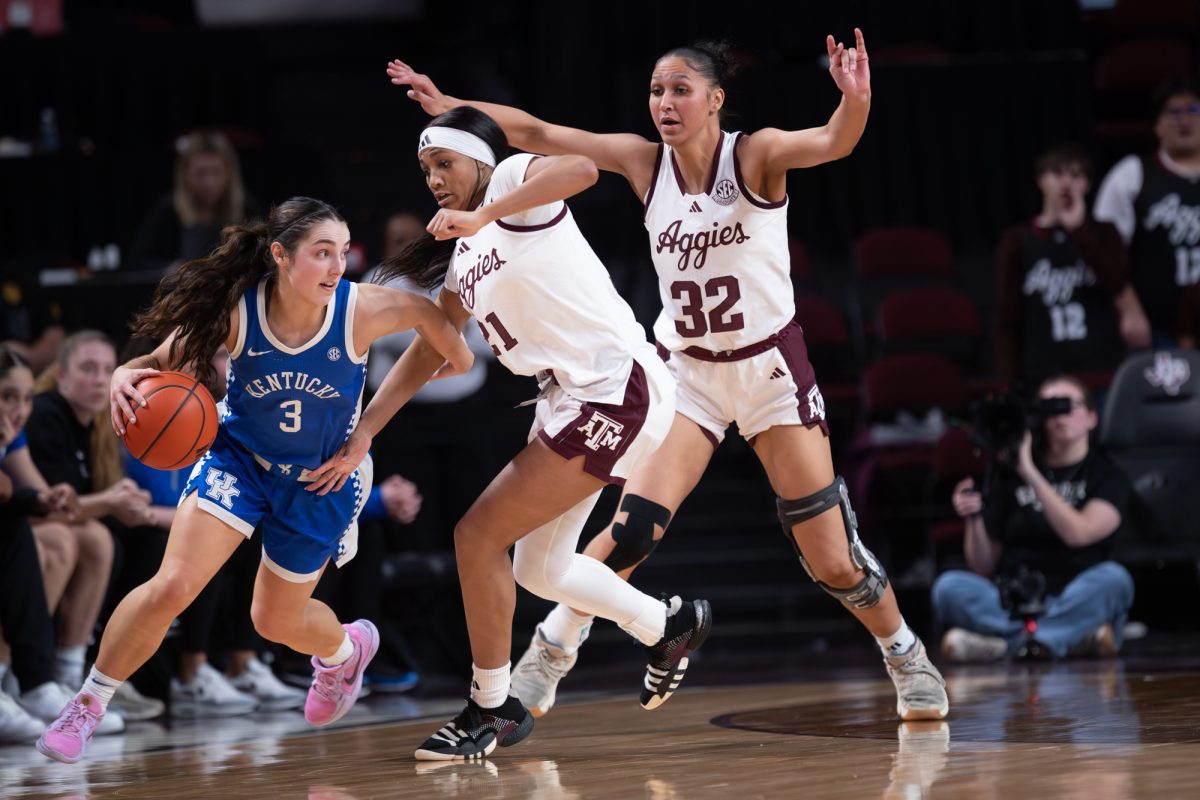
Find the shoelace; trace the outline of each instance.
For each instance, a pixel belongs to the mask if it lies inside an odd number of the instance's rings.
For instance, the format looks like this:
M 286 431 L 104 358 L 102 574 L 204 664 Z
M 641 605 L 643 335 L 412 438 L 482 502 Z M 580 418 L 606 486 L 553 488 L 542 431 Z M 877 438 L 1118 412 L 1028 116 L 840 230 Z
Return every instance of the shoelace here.
M 316 668 L 312 688 L 323 698 L 334 702 L 338 699 L 340 679 L 347 661 L 336 667 L 327 669 L 322 667 Z
M 482 716 L 478 710 L 469 704 L 455 717 L 434 735 L 455 745 L 463 738 L 473 736 L 472 731 L 482 728 Z
M 557 680 L 566 676 L 570 672 L 569 667 L 556 665 L 555 661 L 567 661 L 570 657 L 555 657 L 547 649 L 538 647 L 535 661 L 521 664 L 521 671 L 526 672 L 538 670 Z
M 52 726 L 52 730 L 82 735 L 85 725 L 89 719 L 93 719 L 97 724 L 99 720 L 91 715 L 80 705 L 75 707 L 66 717 L 60 719 Z

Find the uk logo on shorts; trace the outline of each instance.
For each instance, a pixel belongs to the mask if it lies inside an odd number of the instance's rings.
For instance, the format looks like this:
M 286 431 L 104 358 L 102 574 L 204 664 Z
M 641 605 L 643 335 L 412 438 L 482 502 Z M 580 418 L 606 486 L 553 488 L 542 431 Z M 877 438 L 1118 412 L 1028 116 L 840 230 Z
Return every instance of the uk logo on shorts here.
M 596 451 L 603 447 L 615 452 L 622 440 L 624 425 L 594 410 L 589 420 L 583 425 L 575 429 L 587 436 L 585 443 L 591 450 Z
M 205 481 L 209 488 L 204 492 L 207 496 L 218 502 L 227 509 L 232 510 L 232 499 L 242 493 L 235 485 L 238 478 L 228 473 L 211 467 L 207 471 Z

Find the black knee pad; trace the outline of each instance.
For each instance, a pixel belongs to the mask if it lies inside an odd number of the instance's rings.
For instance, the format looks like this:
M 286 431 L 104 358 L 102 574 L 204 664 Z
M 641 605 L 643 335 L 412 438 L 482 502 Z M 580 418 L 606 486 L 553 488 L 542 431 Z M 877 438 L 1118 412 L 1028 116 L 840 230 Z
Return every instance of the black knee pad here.
M 612 536 L 616 546 L 603 563 L 618 572 L 636 565 L 651 554 L 658 543 L 654 538 L 654 528 L 656 524 L 665 530 L 671 520 L 671 512 L 663 506 L 636 495 L 629 494 L 625 496 L 620 507 L 628 516 L 625 524 L 614 523 L 612 527 Z
M 887 575 L 875 557 L 861 541 L 857 533 L 857 520 L 849 501 L 846 485 L 842 477 L 838 475 L 832 484 L 810 496 L 794 500 L 777 499 L 777 508 L 784 533 L 792 544 L 802 565 L 810 578 L 824 590 L 848 607 L 862 609 L 873 607 L 881 600 L 887 587 Z M 818 580 L 802 553 L 792 533 L 792 526 L 810 520 L 830 509 L 836 505 L 840 507 L 849 546 L 851 562 L 857 568 L 866 573 L 864 578 L 854 586 L 847 589 L 832 587 Z

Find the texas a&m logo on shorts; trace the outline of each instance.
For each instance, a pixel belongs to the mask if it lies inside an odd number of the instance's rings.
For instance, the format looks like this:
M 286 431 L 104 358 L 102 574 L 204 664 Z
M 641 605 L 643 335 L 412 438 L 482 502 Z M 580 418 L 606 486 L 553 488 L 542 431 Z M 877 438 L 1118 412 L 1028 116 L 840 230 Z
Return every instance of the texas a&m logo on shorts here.
M 585 445 L 595 452 L 604 447 L 615 452 L 622 440 L 623 436 L 624 425 L 594 410 L 590 418 L 581 426 L 575 429 L 587 436 Z

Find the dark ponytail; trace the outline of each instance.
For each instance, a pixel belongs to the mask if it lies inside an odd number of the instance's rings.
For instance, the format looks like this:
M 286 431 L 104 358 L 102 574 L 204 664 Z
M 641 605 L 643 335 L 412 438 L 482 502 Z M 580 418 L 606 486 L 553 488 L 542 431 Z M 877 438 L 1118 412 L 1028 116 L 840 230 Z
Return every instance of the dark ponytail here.
M 690 66 L 716 87 L 724 88 L 725 84 L 738 73 L 740 65 L 733 55 L 733 46 L 728 40 L 701 40 L 690 46 L 673 48 L 662 55 L 658 60 L 673 56 L 683 59 Z
M 150 308 L 137 315 L 131 327 L 135 335 L 162 341 L 173 331 L 178 330 L 169 355 L 169 364 L 157 365 L 164 369 L 179 367 L 190 369 L 206 385 L 215 386 L 218 380 L 210 360 L 228 337 L 231 313 L 247 290 L 258 283 L 263 275 L 274 271 L 275 265 L 270 253 L 270 244 L 278 241 L 290 255 L 315 225 L 326 220 L 345 221 L 336 209 L 321 201 L 305 197 L 294 197 L 271 209 L 267 221 L 230 225 L 222 231 L 220 245 L 206 257 L 189 261 L 165 276 L 156 289 Z
M 428 291 L 441 284 L 448 269 L 454 246 L 454 239 L 439 241 L 427 232 L 423 232 L 398 254 L 382 262 L 373 280 L 379 284 L 403 276 Z M 473 107 L 464 105 L 456 107 L 432 119 L 425 127 L 446 127 L 465 131 L 482 139 L 492 151 L 497 165 L 509 155 L 509 145 L 503 130 L 489 115 Z M 482 179 L 476 189 L 480 202 L 487 185 Z

